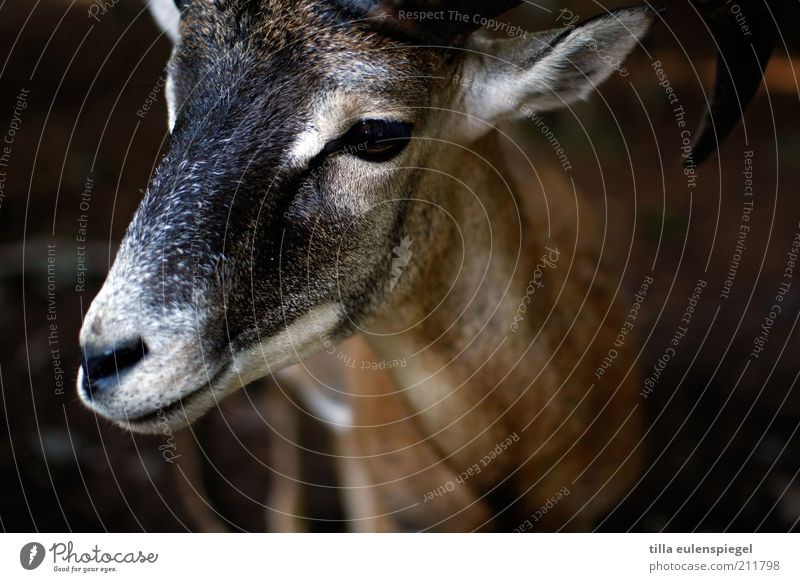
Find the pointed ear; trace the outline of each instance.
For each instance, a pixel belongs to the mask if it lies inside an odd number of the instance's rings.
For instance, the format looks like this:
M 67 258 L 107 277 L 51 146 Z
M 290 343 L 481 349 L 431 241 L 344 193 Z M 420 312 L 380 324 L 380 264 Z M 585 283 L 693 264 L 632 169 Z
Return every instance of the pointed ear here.
M 597 86 L 615 72 L 625 76 L 627 72 L 622 65 L 623 60 L 644 35 L 654 20 L 655 13 L 647 7 L 629 7 L 615 10 L 577 25 L 532 35 L 525 35 L 512 39 L 490 39 L 480 31 L 474 34 L 467 46 L 469 52 L 459 84 L 463 92 L 460 100 L 464 105 L 468 115 L 492 124 L 506 118 L 519 117 L 538 111 L 558 108 L 588 97 Z M 479 126 L 470 122 L 466 137 L 474 138 Z M 478 123 L 484 131 L 488 130 L 487 124 Z
M 158 25 L 174 44 L 178 41 L 179 35 L 180 11 L 176 0 L 148 0 L 147 4 L 152 16 Z

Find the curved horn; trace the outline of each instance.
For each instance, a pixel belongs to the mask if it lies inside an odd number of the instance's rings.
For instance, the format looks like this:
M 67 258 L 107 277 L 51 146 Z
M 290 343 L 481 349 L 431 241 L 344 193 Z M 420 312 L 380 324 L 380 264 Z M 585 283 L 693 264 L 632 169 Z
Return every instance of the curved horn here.
M 467 35 L 480 27 L 480 18 L 475 17 L 492 18 L 522 3 L 523 0 L 337 0 L 337 4 L 349 12 L 361 18 L 370 18 L 375 20 L 375 26 L 409 40 L 449 45 L 461 42 Z
M 783 5 L 783 0 L 739 0 L 736 5 L 718 0 L 691 0 L 711 30 L 718 44 L 717 73 L 709 105 L 697 130 L 691 158 L 685 162 L 699 164 L 715 151 L 742 118 L 744 111 L 755 95 L 762 81 L 764 72 L 779 33 L 776 24 L 777 17 Z

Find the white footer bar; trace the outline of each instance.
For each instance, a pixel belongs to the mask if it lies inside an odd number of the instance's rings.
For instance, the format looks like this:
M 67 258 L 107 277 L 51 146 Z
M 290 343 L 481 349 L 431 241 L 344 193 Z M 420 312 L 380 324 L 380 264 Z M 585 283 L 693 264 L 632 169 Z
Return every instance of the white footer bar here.
M 442 534 L 310 535 L 256 534 L 4 534 L 0 536 L 0 574 L 3 580 L 96 579 L 124 581 L 162 580 L 211 575 L 222 582 L 251 579 L 254 575 L 263 580 L 318 580 L 326 582 L 394 581 L 423 582 L 434 580 L 497 582 L 546 579 L 572 580 L 597 578 L 639 582 L 643 580 L 800 580 L 800 536 L 783 534 L 562 534 L 446 535 Z

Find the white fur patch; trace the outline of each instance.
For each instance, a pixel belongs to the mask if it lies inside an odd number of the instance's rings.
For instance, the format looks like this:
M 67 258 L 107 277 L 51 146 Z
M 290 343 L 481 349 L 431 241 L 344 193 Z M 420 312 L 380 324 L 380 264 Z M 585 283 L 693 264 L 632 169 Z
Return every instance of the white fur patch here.
M 174 0 L 149 0 L 148 7 L 152 16 L 158 25 L 171 40 L 173 43 L 177 43 L 179 36 L 180 12 L 175 4 Z
M 176 110 L 176 99 L 173 78 L 172 80 L 172 75 L 168 75 L 166 80 L 165 89 L 165 95 L 167 107 L 168 119 L 168 125 L 170 132 L 173 130 L 176 120 L 177 111 Z
M 158 25 L 170 39 L 173 44 L 178 44 L 179 38 L 180 12 L 175 4 L 174 0 L 149 0 L 148 7 L 152 16 Z M 174 127 L 176 118 L 176 101 L 174 87 L 174 83 L 171 75 L 168 75 L 166 81 L 164 92 L 168 111 L 168 126 L 171 132 Z
M 331 425 L 331 428 L 337 432 L 345 432 L 352 426 L 354 421 L 352 408 L 342 399 L 336 397 L 337 392 L 326 386 L 322 386 L 306 369 L 304 364 L 297 364 L 280 371 L 276 376 L 277 382 L 287 381 L 312 414 L 316 417 Z
M 278 333 L 259 344 L 245 351 L 235 355 L 228 376 L 235 374 L 239 376 L 244 384 L 254 381 L 266 375 L 274 373 L 287 366 L 302 360 L 319 351 L 322 344 L 321 336 L 328 334 L 339 324 L 343 316 L 341 304 L 331 303 L 314 308 Z

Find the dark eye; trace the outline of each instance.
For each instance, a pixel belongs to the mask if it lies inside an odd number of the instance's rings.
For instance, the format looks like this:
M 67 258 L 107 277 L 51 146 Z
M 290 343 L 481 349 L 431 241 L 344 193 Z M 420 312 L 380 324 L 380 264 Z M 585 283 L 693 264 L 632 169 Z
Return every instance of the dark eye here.
M 336 152 L 354 156 L 360 159 L 371 162 L 386 162 L 400 154 L 408 144 L 413 128 L 413 124 L 396 121 L 380 120 L 362 120 L 351 127 L 346 134 L 336 141 L 334 148 Z

